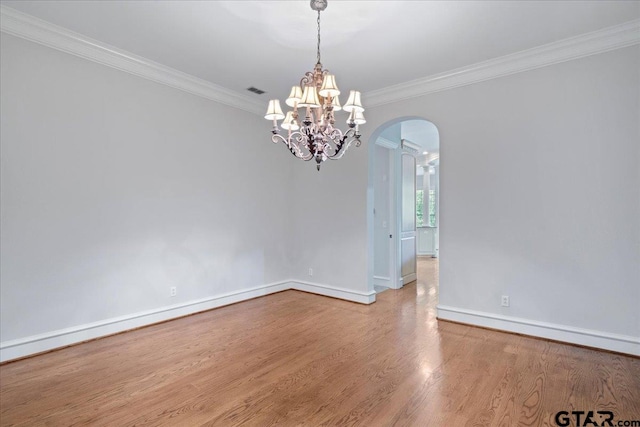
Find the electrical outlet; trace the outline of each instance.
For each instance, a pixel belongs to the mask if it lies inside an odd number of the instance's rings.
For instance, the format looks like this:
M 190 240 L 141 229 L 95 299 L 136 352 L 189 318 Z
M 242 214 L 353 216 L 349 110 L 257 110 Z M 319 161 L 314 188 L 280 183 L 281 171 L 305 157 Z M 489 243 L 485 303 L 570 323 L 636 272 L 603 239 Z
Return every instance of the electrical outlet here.
M 309 276 L 313 276 L 313 268 L 309 268 L 308 274 Z
M 177 295 L 177 287 L 173 286 L 174 287 L 170 287 L 170 296 L 173 297 Z
M 510 302 L 509 297 L 510 296 L 502 295 L 501 300 L 501 305 L 504 307 L 508 307 L 510 306 Z

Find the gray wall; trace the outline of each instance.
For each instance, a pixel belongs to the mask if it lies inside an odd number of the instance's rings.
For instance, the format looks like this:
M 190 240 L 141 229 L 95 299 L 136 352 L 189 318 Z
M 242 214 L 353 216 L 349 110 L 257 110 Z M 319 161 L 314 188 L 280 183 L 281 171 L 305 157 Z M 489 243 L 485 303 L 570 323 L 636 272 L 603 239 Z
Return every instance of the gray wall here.
M 607 335 L 619 334 L 640 340 L 640 266 L 640 147 L 639 138 L 640 48 L 635 46 L 369 109 L 365 139 L 386 122 L 399 117 L 423 117 L 437 125 L 441 139 L 440 304 L 461 309 L 525 319 L 573 328 L 584 328 Z M 368 251 L 366 184 L 361 177 L 368 175 L 367 151 L 352 151 L 340 167 L 349 167 L 349 173 L 326 173 L 313 197 L 325 201 L 310 209 L 307 198 L 295 198 L 298 216 L 328 217 L 339 211 L 340 227 L 347 231 L 339 239 L 322 235 L 305 241 L 305 251 L 316 254 L 347 253 L 351 261 L 342 268 L 339 283 L 354 287 L 366 286 L 367 263 L 361 255 Z M 511 296 L 511 308 L 501 308 L 499 298 L 502 294 Z
M 291 262 L 293 278 L 311 280 L 316 283 L 363 292 L 368 291 L 366 264 L 367 260 L 366 246 L 362 246 L 362 238 L 367 226 L 364 216 L 367 180 L 366 169 L 362 171 L 360 165 L 362 160 L 366 161 L 367 146 L 364 142 L 358 149 L 353 145 L 341 160 L 324 162 L 319 173 L 311 162 L 292 161 L 295 178 L 292 182 L 292 203 L 288 213 L 292 222 L 291 233 Z M 315 270 L 312 278 L 307 277 L 309 266 Z
M 399 115 L 420 114 L 438 126 L 441 138 L 440 272 L 441 276 L 440 304 L 444 305 L 638 337 L 640 333 L 640 202 L 640 141 L 639 137 L 640 49 L 635 46 L 373 109 L 370 115 L 372 126 Z M 511 296 L 511 308 L 499 307 L 502 294 Z
M 284 148 L 270 143 L 267 122 L 260 117 L 2 33 L 1 130 L 2 249 L 0 331 L 3 342 L 225 294 L 289 278 L 286 206 L 292 161 Z M 178 295 L 170 299 L 169 287 L 177 286 Z
M 293 160 L 283 147 L 269 143 L 267 123 L 260 117 L 227 107 L 57 51 L 3 34 L 1 54 L 1 219 L 0 336 L 4 342 L 239 291 L 281 280 L 300 279 L 362 293 L 369 292 L 372 251 L 368 239 L 368 147 L 352 148 L 341 161 L 325 163 L 319 174 L 312 164 Z M 632 337 L 640 337 L 640 249 L 639 48 L 635 46 L 367 110 L 364 142 L 380 125 L 399 117 L 423 117 L 438 126 L 441 140 L 441 305 Z M 499 295 L 511 295 L 511 308 L 500 308 Z M 178 296 L 169 298 L 169 286 L 178 286 Z

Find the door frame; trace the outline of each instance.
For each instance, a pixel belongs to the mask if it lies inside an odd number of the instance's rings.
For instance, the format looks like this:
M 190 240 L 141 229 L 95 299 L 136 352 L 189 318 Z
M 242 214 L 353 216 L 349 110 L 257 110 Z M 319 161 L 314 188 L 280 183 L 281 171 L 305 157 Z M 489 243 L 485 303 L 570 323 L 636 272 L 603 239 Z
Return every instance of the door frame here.
M 392 189 L 391 199 L 395 206 L 391 206 L 390 213 L 396 218 L 390 219 L 390 228 L 393 232 L 390 241 L 390 255 L 392 259 L 389 284 L 392 289 L 400 289 L 404 285 L 401 274 L 401 254 L 400 250 L 401 222 L 400 212 L 401 206 L 401 189 L 397 188 L 401 185 L 400 175 L 401 171 L 402 141 L 392 141 L 380 136 L 382 132 L 389 127 L 401 122 L 411 120 L 421 120 L 435 124 L 424 117 L 412 116 L 403 116 L 386 122 L 379 126 L 370 136 L 368 146 L 368 173 L 366 227 L 367 225 L 367 279 L 369 291 L 374 291 L 375 280 L 374 275 L 374 207 L 375 151 L 376 145 L 388 148 L 393 159 L 389 177 L 389 184 Z M 416 263 L 417 261 L 417 250 L 416 252 Z
M 400 142 L 395 142 L 380 136 L 374 143 L 369 145 L 372 152 L 371 165 L 376 165 L 372 158 L 375 158 L 375 146 L 384 147 L 388 152 L 388 156 L 386 159 L 389 163 L 388 189 L 389 193 L 389 225 L 388 229 L 389 233 L 388 245 L 389 257 L 389 277 L 379 277 L 374 275 L 375 243 L 375 230 L 370 235 L 370 247 L 372 254 L 370 258 L 371 274 L 371 290 L 373 290 L 373 285 L 381 285 L 390 287 L 392 289 L 400 289 L 402 286 L 401 276 L 398 275 L 400 263 L 399 252 L 400 235 L 398 209 L 398 199 L 399 195 L 398 186 L 400 183 L 398 176 L 400 172 L 399 167 Z M 370 181 L 371 185 L 371 203 L 372 207 L 368 210 L 372 213 L 375 205 L 373 196 L 374 192 L 373 181 Z M 369 223 L 373 227 L 374 217 Z M 370 174 L 370 178 L 373 179 L 375 175 Z
M 417 150 L 414 144 L 406 140 L 402 139 L 401 146 L 399 150 L 400 158 L 399 164 L 400 168 L 400 173 L 395 175 L 401 177 L 402 172 L 403 157 L 410 157 L 413 161 L 413 172 L 412 170 L 413 185 L 414 213 L 413 230 L 403 230 L 402 223 L 403 198 L 402 177 L 397 184 L 396 190 L 398 194 L 396 214 L 399 220 L 396 222 L 398 239 L 397 246 L 397 257 L 400 267 L 397 272 L 399 276 L 398 281 L 401 288 L 404 284 L 414 282 L 417 278 L 417 235 L 416 212 L 416 169 L 416 155 L 419 151 L 419 146 Z M 403 241 L 409 239 L 413 239 L 413 272 L 404 276 L 402 272 L 403 260 Z

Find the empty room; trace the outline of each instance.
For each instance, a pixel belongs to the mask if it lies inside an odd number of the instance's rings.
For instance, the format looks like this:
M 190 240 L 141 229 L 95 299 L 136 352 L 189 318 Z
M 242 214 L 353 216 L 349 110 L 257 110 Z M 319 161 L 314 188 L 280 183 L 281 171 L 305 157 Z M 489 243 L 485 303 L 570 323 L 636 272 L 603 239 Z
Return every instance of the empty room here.
M 1 0 L 0 17 L 0 426 L 640 426 L 640 1 L 405 1 L 291 0 L 285 1 Z

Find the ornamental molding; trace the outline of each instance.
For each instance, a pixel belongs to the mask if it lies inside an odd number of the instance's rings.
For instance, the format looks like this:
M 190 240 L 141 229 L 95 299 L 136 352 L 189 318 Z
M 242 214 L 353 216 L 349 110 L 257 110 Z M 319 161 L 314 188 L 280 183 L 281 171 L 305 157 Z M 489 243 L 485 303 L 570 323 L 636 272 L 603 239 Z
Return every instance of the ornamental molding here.
M 366 100 L 369 107 L 379 106 L 488 80 L 547 66 L 584 57 L 635 45 L 640 43 L 640 18 L 623 24 L 550 43 L 526 50 L 434 75 L 372 91 L 366 93 Z
M 442 73 L 364 93 L 369 107 L 379 106 L 530 70 L 634 45 L 640 44 L 640 18 L 626 23 L 547 44 Z M 264 101 L 251 98 L 231 90 L 82 35 L 0 4 L 0 30 L 5 33 L 38 43 L 68 53 L 226 105 L 263 116 L 264 111 Z
M 15 36 L 120 70 L 162 84 L 235 108 L 256 114 L 264 114 L 264 101 L 253 99 L 223 87 L 166 66 L 118 48 L 114 47 L 8 7 L 0 4 L 0 31 Z

